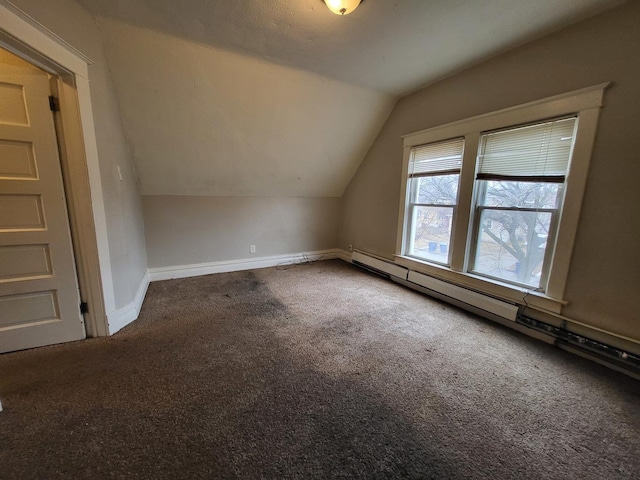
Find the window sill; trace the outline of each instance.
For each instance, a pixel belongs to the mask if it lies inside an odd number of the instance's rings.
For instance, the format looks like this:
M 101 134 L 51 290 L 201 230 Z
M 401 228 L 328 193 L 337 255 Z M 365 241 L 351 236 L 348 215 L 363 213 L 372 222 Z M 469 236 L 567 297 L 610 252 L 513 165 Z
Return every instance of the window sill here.
M 503 300 L 559 314 L 567 302 L 563 300 L 552 298 L 540 292 L 492 280 L 469 273 L 457 272 L 446 267 L 421 261 L 415 258 L 395 254 L 395 263 L 412 270 L 463 287 Z

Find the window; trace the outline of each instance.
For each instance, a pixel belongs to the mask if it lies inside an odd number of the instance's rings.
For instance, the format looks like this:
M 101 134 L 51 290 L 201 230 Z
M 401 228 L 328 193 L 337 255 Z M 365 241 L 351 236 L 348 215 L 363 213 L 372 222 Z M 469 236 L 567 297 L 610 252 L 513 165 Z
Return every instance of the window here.
M 409 167 L 409 197 L 408 207 L 410 220 L 407 250 L 408 255 L 442 264 L 449 264 L 449 247 L 452 223 L 454 218 L 457 200 L 459 178 L 464 142 L 463 138 L 416 147 L 412 149 Z
M 476 197 L 474 217 L 474 256 L 471 270 L 476 273 L 511 283 L 538 288 L 548 276 L 549 254 L 553 249 L 558 214 L 562 201 L 563 187 L 571 155 L 577 118 L 572 117 L 483 134 L 481 138 L 476 178 Z
M 557 313 L 561 310 L 569 266 L 598 118 L 606 84 L 595 86 L 404 136 L 405 155 L 396 262 L 417 271 L 505 299 L 532 305 Z

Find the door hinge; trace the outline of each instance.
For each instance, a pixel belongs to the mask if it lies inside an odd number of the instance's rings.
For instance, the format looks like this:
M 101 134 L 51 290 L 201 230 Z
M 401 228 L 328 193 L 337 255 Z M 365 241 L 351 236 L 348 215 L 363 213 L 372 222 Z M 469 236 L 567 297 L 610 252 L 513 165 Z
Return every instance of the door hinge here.
M 81 302 L 80 305 L 80 313 L 83 314 L 83 315 L 88 313 L 89 311 L 88 303 L 86 302 Z
M 57 97 L 53 96 L 49 96 L 49 105 L 52 112 L 56 112 L 60 111 L 59 99 Z

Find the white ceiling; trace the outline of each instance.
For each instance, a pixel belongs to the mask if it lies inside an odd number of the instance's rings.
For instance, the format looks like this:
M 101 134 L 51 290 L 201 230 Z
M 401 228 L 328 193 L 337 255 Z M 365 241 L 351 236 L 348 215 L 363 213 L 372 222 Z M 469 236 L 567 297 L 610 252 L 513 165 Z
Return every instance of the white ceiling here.
M 405 94 L 476 62 L 581 19 L 620 4 L 625 0 L 367 0 L 352 15 L 341 17 L 332 14 L 320 0 L 77 0 L 95 15 L 125 22 L 129 24 L 197 42 L 240 52 L 276 63 L 313 72 L 330 78 L 396 95 Z

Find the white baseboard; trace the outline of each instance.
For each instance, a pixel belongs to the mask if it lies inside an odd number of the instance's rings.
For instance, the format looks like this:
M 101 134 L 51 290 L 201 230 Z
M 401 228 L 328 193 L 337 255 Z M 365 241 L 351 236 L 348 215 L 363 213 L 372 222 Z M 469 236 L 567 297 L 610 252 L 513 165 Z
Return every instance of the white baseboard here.
M 184 278 L 219 273 L 265 268 L 283 265 L 289 265 L 301 263 L 310 260 L 325 260 L 337 258 L 341 255 L 339 249 L 326 250 L 302 253 L 251 258 L 186 265 L 180 265 L 164 267 L 152 268 L 148 270 L 151 282 L 171 279 Z
M 112 335 L 120 330 L 138 318 L 150 281 L 149 273 L 147 271 L 140 284 L 135 297 L 131 303 L 120 309 L 113 311 L 107 315 L 109 327 L 109 335 Z
M 349 263 L 352 263 L 352 252 L 348 250 L 340 249 L 339 249 L 337 254 L 337 258 Z

